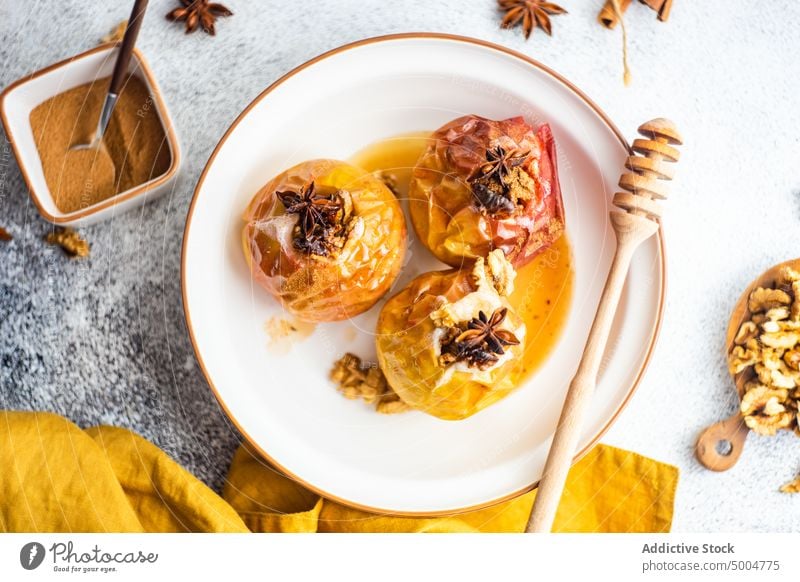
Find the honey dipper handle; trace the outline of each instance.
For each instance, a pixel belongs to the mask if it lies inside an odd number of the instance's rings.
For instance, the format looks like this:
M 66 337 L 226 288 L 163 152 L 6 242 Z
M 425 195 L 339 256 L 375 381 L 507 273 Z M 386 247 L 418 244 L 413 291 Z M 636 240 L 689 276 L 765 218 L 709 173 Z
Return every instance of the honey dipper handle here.
M 577 372 L 568 389 L 561 415 L 555 432 L 526 531 L 531 532 L 550 532 L 580 434 L 584 412 L 590 403 L 616 311 L 633 254 L 641 243 L 658 231 L 661 211 L 658 201 L 666 198 L 668 190 L 660 181 L 672 179 L 672 171 L 665 162 L 677 162 L 680 152 L 673 146 L 682 144 L 682 139 L 674 124 L 669 119 L 657 118 L 644 123 L 639 128 L 639 133 L 646 138 L 635 140 L 624 166 L 631 172 L 620 175 L 619 187 L 627 191 L 616 193 L 613 200 L 616 206 L 624 211 L 610 211 L 610 219 L 617 238 L 617 249 L 611 267 Z
M 633 253 L 639 244 L 658 230 L 658 223 L 644 217 L 614 211 L 610 214 L 618 236 L 618 246 L 578 370 L 569 387 L 540 483 L 526 532 L 550 532 L 580 434 L 585 411 L 591 401 L 605 349 Z
M 715 423 L 704 430 L 698 438 L 695 449 L 696 458 L 705 467 L 714 471 L 726 471 L 735 465 L 742 453 L 749 430 L 744 423 L 742 415 L 738 412 L 725 420 Z M 721 445 L 727 446 L 727 450 L 717 448 Z

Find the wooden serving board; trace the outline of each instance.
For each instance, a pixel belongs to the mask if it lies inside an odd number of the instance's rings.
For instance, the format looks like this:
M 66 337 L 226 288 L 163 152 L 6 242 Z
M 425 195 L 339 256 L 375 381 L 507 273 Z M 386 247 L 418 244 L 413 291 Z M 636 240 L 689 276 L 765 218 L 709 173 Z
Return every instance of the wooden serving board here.
M 699 436 L 695 448 L 696 457 L 701 464 L 710 470 L 719 471 L 728 470 L 736 464 L 743 450 L 749 431 L 739 410 L 735 414 L 706 428 Z M 740 297 L 731 315 L 726 336 L 726 357 L 735 347 L 734 340 L 741 325 L 753 316 L 748 308 L 749 295 L 758 287 L 772 287 L 779 276 L 782 269 L 787 266 L 800 271 L 800 258 L 775 265 L 763 273 L 751 283 Z M 745 384 L 755 376 L 752 368 L 748 368 L 733 377 L 739 399 L 743 397 Z

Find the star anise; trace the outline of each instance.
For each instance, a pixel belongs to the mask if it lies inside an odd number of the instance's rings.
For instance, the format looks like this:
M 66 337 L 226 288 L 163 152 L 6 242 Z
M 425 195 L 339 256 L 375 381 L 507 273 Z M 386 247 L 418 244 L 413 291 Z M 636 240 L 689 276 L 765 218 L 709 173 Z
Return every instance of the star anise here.
M 187 34 L 195 31 L 199 26 L 205 32 L 211 35 L 215 35 L 215 22 L 217 18 L 222 17 L 232 16 L 233 12 L 223 5 L 218 3 L 213 3 L 206 0 L 180 0 L 181 6 L 173 10 L 166 15 L 166 18 L 171 21 L 185 21 L 185 31 Z
M 530 154 L 530 151 L 523 151 L 517 148 L 506 150 L 502 145 L 496 145 L 487 149 L 485 153 L 485 160 L 477 169 L 473 175 L 475 178 L 482 177 L 487 179 L 496 176 L 501 181 L 506 181 L 512 169 L 523 164 Z
M 505 13 L 500 26 L 507 29 L 522 24 L 526 40 L 537 26 L 543 29 L 548 35 L 552 35 L 551 23 L 549 15 L 556 15 L 568 13 L 565 9 L 554 3 L 538 0 L 498 0 L 499 8 Z
M 327 196 L 317 192 L 315 183 L 313 181 L 301 188 L 300 192 L 289 191 L 281 192 L 275 192 L 285 207 L 287 213 L 299 215 L 301 228 L 306 232 L 311 233 L 315 228 L 328 226 L 334 222 L 337 214 L 342 210 L 342 199 L 336 194 Z
M 508 182 L 513 169 L 523 164 L 531 152 L 517 149 L 507 149 L 500 145 L 496 145 L 487 149 L 485 153 L 485 161 L 478 166 L 468 180 L 473 195 L 481 207 L 494 216 L 510 215 L 515 211 L 516 207 L 508 191 Z
M 499 328 L 507 314 L 507 308 L 499 308 L 488 318 L 483 311 L 479 311 L 479 316 L 470 320 L 465 326 L 450 328 L 442 344 L 440 362 L 445 365 L 457 361 L 466 361 L 468 365 L 482 369 L 488 368 L 499 360 L 499 356 L 504 354 L 504 347 L 521 343 L 512 331 Z
M 518 345 L 519 341 L 511 331 L 500 329 L 499 325 L 504 321 L 507 314 L 507 307 L 497 309 L 489 319 L 484 312 L 480 310 L 478 318 L 474 318 L 467 324 L 467 329 L 456 338 L 456 342 L 461 342 L 468 346 L 478 346 L 485 343 L 490 350 L 499 355 L 504 354 L 503 346 Z
M 318 192 L 313 181 L 300 188 L 300 192 L 288 191 L 275 192 L 289 214 L 297 214 L 299 218 L 295 233 L 293 244 L 296 249 L 307 254 L 326 256 L 331 252 L 336 238 L 341 236 L 344 226 L 344 204 L 341 194 L 337 191 L 330 194 L 325 194 Z

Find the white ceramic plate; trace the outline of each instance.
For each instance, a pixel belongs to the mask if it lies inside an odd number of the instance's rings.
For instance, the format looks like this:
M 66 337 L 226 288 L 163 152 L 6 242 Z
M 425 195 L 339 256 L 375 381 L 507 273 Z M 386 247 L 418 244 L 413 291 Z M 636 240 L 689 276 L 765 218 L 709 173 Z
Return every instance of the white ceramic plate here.
M 568 382 L 575 371 L 616 245 L 608 219 L 609 206 L 627 151 L 626 143 L 606 117 L 572 85 L 529 58 L 483 42 L 441 35 L 420 34 L 370 39 L 332 51 L 291 72 L 260 95 L 237 119 L 219 143 L 198 183 L 187 221 L 184 244 L 182 280 L 187 321 L 198 359 L 216 396 L 237 427 L 262 454 L 292 476 L 327 497 L 370 510 L 419 515 L 451 512 L 484 506 L 529 490 L 540 478 Z M 252 282 L 240 246 L 241 213 L 254 193 L 275 174 L 303 160 L 321 157 L 346 159 L 372 141 L 411 131 L 431 130 L 467 112 L 498 119 L 523 114 L 532 122 L 550 122 L 559 149 L 559 168 L 575 270 L 573 304 L 564 333 L 549 359 L 523 387 L 506 399 L 462 422 L 445 422 L 418 412 L 384 417 L 362 403 L 345 400 L 327 379 L 332 362 L 346 350 L 374 358 L 373 333 L 377 309 L 352 321 L 318 326 L 313 335 L 284 354 L 269 347 L 264 322 L 282 313 L 278 303 Z M 664 275 L 661 239 L 653 238 L 640 249 L 634 260 L 599 384 L 581 437 L 578 455 L 585 453 L 609 427 L 635 389 L 652 349 L 663 305 Z M 442 267 L 417 243 L 399 286 L 420 272 Z

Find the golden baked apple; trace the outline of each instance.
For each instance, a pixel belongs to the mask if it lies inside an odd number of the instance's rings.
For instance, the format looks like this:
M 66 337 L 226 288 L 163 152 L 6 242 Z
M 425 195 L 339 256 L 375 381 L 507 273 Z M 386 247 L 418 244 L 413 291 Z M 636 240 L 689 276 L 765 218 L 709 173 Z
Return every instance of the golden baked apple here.
M 366 311 L 390 288 L 401 268 L 406 246 L 406 228 L 401 206 L 384 183 L 372 175 L 342 161 L 322 159 L 301 163 L 276 176 L 255 194 L 244 215 L 245 225 L 242 234 L 244 250 L 253 278 L 280 301 L 288 311 L 303 320 L 315 322 L 342 320 Z
M 466 418 L 509 394 L 516 387 L 521 368 L 519 364 L 524 348 L 525 326 L 506 300 L 513 288 L 514 270 L 499 249 L 490 253 L 486 259 L 479 257 L 471 268 L 427 273 L 416 278 L 410 285 L 387 301 L 380 314 L 376 340 L 379 363 L 390 386 L 407 405 L 443 419 L 454 420 Z

